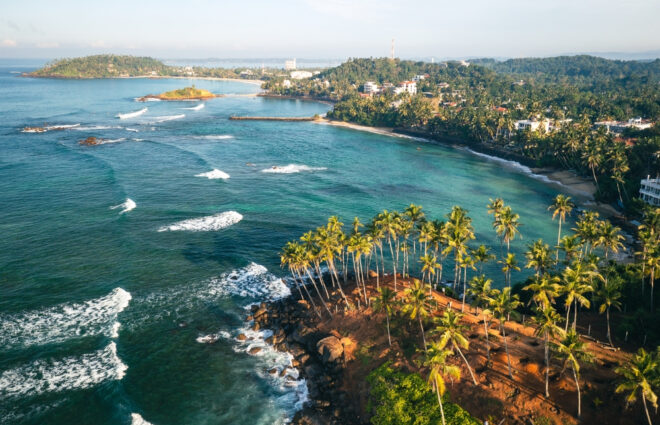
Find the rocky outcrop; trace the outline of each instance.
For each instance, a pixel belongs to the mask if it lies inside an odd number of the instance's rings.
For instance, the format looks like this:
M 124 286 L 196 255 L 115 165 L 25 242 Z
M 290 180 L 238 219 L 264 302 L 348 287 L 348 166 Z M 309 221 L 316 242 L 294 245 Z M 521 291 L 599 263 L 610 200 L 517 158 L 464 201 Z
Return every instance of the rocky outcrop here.
M 321 339 L 317 344 L 317 349 L 318 353 L 321 357 L 323 362 L 326 363 L 334 362 L 339 359 L 341 359 L 344 351 L 342 343 L 340 339 L 333 335 Z
M 344 342 L 339 334 L 333 335 L 319 331 L 315 323 L 318 319 L 305 301 L 297 301 L 291 297 L 289 298 L 268 304 L 264 303 L 253 307 L 250 315 L 253 321 L 253 328 L 273 330 L 273 334 L 266 341 L 278 350 L 289 352 L 293 357 L 292 366 L 297 368 L 307 383 L 309 399 L 304 408 L 295 415 L 292 423 L 296 425 L 355 425 L 363 423 L 347 402 L 347 394 L 341 390 L 344 367 Z
M 98 139 L 95 137 L 91 136 L 79 141 L 79 144 L 89 146 L 97 145 L 101 140 L 102 139 Z

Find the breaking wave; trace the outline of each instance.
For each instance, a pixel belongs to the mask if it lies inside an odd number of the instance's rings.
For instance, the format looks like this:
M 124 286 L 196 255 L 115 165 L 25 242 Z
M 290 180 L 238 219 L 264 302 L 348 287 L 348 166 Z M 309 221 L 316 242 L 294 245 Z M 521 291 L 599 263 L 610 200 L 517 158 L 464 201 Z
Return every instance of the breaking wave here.
M 204 102 L 199 104 L 193 107 L 183 108 L 182 109 L 197 111 L 203 109 L 205 106 Z
M 99 130 L 116 129 L 122 129 L 122 127 L 120 126 L 112 126 L 96 125 L 92 125 L 90 126 L 80 126 L 73 128 L 74 130 L 83 131 L 95 131 Z
M 148 111 L 147 107 L 141 109 L 140 110 L 122 114 L 117 114 L 117 116 L 116 117 L 122 120 L 136 117 L 142 115 Z
M 117 355 L 115 342 L 111 342 L 105 349 L 79 356 L 66 357 L 59 360 L 50 359 L 44 360 L 38 360 L 28 365 L 5 371 L 0 376 L 0 395 L 4 398 L 9 398 L 25 396 L 33 396 L 50 392 L 58 392 L 90 388 L 108 380 L 120 380 L 124 377 L 127 367 Z
M 65 341 L 70 339 L 95 335 L 104 335 L 112 338 L 117 336 L 119 325 L 117 317 L 128 305 L 131 299 L 131 294 L 121 288 L 116 288 L 108 295 L 81 303 L 73 304 L 62 304 L 42 310 L 26 312 L 13 315 L 0 315 L 0 345 L 4 347 L 27 346 L 40 345 Z
M 231 135 L 205 135 L 203 136 L 197 136 L 194 138 L 211 140 L 217 140 L 232 139 L 235 137 Z
M 516 161 L 506 159 L 494 156 L 489 155 L 474 151 L 468 148 L 462 148 L 475 155 L 487 159 L 491 161 L 500 163 L 519 171 L 535 179 L 548 183 L 560 185 L 564 186 L 561 182 L 551 179 L 544 175 L 534 173 L 530 168 Z
M 226 211 L 215 215 L 181 221 L 168 226 L 164 226 L 159 229 L 158 232 L 171 231 L 215 231 L 223 229 L 237 223 L 242 220 L 243 216 L 235 211 Z
M 291 293 L 289 286 L 281 279 L 269 273 L 266 267 L 253 262 L 243 268 L 226 273 L 216 278 L 211 279 L 206 293 L 211 296 L 224 296 L 233 295 L 271 301 L 283 298 L 289 296 Z
M 158 117 L 154 117 L 154 119 L 149 123 L 159 123 L 174 120 L 180 119 L 185 117 L 185 114 L 178 114 L 180 115 L 162 116 Z
M 138 97 L 133 99 L 135 100 L 133 101 L 142 102 L 153 102 L 160 101 L 160 99 L 152 97 Z
M 273 166 L 273 167 L 261 170 L 261 172 L 266 173 L 289 174 L 302 172 L 309 171 L 323 171 L 328 169 L 325 167 L 310 167 L 306 165 L 289 164 L 284 166 Z
M 151 423 L 143 419 L 141 415 L 137 413 L 131 413 L 131 425 L 152 425 Z
M 217 169 L 213 169 L 213 170 L 208 172 L 202 173 L 195 175 L 195 177 L 205 177 L 209 179 L 229 179 L 230 177 L 228 174 L 222 171 Z
M 122 208 L 122 209 L 119 213 L 119 214 L 123 214 L 128 212 L 131 211 L 136 208 L 136 204 L 132 199 L 128 198 L 127 198 L 125 202 L 121 204 L 110 207 L 110 209 L 115 209 Z

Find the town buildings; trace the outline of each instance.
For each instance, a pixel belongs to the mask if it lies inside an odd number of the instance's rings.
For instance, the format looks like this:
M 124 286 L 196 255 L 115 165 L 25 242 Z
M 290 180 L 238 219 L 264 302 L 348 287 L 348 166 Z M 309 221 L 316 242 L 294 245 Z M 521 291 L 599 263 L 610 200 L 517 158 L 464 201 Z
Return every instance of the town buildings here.
M 646 179 L 641 180 L 640 197 L 647 203 L 653 206 L 660 207 L 660 178 L 651 179 L 649 175 Z
M 593 125 L 597 128 L 600 127 L 605 127 L 608 133 L 610 132 L 615 133 L 622 133 L 625 129 L 630 128 L 641 130 L 647 129 L 653 126 L 652 122 L 644 120 L 640 117 L 632 118 L 626 121 L 605 121 L 597 122 Z

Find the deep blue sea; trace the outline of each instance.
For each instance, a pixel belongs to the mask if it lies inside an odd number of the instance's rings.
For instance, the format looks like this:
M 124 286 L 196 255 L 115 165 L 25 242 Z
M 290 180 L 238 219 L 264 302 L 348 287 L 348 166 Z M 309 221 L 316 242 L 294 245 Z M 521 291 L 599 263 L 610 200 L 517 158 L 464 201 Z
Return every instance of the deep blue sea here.
M 283 424 L 306 399 L 306 387 L 293 370 L 283 377 L 273 377 L 266 371 L 287 366 L 289 357 L 265 348 L 255 357 L 246 352 L 254 346 L 264 346 L 259 337 L 246 343 L 235 341 L 250 303 L 287 296 L 286 273 L 279 266 L 278 251 L 285 242 L 339 214 L 347 224 L 357 215 L 366 220 L 382 209 L 401 209 L 412 202 L 423 205 L 429 218 L 442 218 L 455 203 L 471 211 L 479 241 L 498 247 L 485 206 L 490 198 L 501 196 L 521 215 L 523 237 L 511 245 L 518 254 L 537 237 L 554 240 L 557 228 L 546 209 L 557 190 L 512 164 L 490 160 L 460 149 L 308 122 L 229 122 L 230 115 L 308 116 L 327 112 L 328 104 L 230 95 L 205 102 L 136 102 L 135 97 L 182 87 L 190 81 L 135 79 L 77 81 L 19 78 L 17 72 L 29 70 L 25 63 L 0 62 L 0 424 Z M 221 94 L 242 95 L 258 92 L 259 86 L 244 83 L 196 80 L 195 85 Z M 78 142 L 90 135 L 104 139 L 99 146 L 82 146 Z M 50 126 L 47 133 L 23 133 L 25 126 Z M 503 277 L 495 264 L 488 269 L 500 286 Z

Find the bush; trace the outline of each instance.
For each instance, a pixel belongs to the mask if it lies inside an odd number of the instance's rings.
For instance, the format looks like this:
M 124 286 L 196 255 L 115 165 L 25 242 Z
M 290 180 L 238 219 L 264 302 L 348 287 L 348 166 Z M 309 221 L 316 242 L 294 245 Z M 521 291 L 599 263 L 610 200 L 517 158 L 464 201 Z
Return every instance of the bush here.
M 391 368 L 388 362 L 371 373 L 367 379 L 371 387 L 368 409 L 372 415 L 371 423 L 375 425 L 433 425 L 441 423 L 441 415 L 437 397 L 428 384 L 417 374 L 410 374 Z M 444 395 L 443 404 L 447 425 L 481 425 L 480 421 L 473 417 L 458 405 L 445 401 L 447 394 Z

